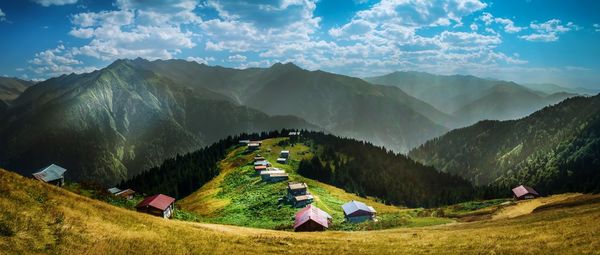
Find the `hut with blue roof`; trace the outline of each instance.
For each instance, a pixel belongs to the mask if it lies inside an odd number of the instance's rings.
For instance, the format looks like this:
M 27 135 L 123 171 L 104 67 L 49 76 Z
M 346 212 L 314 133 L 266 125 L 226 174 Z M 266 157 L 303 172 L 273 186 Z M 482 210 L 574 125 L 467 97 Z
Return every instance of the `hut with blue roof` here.
M 358 223 L 370 220 L 376 220 L 376 212 L 374 208 L 365 204 L 361 202 L 353 200 L 341 206 L 342 207 L 346 221 L 352 223 Z
M 32 174 L 34 178 L 47 183 L 61 187 L 64 185 L 64 174 L 67 170 L 66 169 L 54 164 L 53 164 L 41 169 L 37 172 Z

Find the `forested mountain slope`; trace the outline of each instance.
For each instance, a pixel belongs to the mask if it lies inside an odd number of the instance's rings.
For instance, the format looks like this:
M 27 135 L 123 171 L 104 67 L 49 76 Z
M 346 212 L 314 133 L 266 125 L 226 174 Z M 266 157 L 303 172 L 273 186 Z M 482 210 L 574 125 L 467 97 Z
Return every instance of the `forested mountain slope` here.
M 436 138 L 409 152 L 409 156 L 425 164 L 434 166 L 442 171 L 460 175 L 478 185 L 490 185 L 504 189 L 519 184 L 527 184 L 533 186 L 543 194 L 573 191 L 591 192 L 600 190 L 600 95 L 590 97 L 579 97 L 567 99 L 559 104 L 545 108 L 523 119 L 507 121 L 483 121 L 469 127 L 452 131 L 442 137 Z
M 13 102 L 13 106 L 2 114 L 3 121 L 0 125 L 0 165 L 14 169 L 25 175 L 54 162 L 68 169 L 67 180 L 90 180 L 103 183 L 114 183 L 137 174 L 143 170 L 159 164 L 165 159 L 199 149 L 229 135 L 241 133 L 284 128 L 317 128 L 296 117 L 273 117 L 256 110 L 234 104 L 224 96 L 206 89 L 181 86 L 166 78 L 148 70 L 138 68 L 128 60 L 119 60 L 104 69 L 90 73 L 77 75 L 73 74 L 47 80 L 29 89 Z

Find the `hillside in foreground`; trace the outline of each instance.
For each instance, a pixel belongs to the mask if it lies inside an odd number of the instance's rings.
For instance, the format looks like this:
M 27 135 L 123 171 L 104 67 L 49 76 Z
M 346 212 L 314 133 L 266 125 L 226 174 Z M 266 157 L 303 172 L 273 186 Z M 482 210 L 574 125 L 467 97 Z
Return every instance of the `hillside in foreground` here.
M 596 238 L 600 232 L 600 225 L 583 223 L 595 223 L 600 216 L 600 204 L 597 199 L 564 201 L 546 205 L 544 209 L 522 217 L 429 227 L 362 232 L 347 232 L 297 233 L 208 224 L 193 223 L 162 219 L 119 208 L 55 188 L 0 169 L 0 249 L 11 254 L 136 254 L 163 253 L 175 254 L 244 253 L 250 254 L 285 253 L 327 254 L 337 253 L 388 254 L 408 253 L 413 254 L 478 254 L 485 253 L 508 254 L 592 254 L 600 250 L 600 241 Z

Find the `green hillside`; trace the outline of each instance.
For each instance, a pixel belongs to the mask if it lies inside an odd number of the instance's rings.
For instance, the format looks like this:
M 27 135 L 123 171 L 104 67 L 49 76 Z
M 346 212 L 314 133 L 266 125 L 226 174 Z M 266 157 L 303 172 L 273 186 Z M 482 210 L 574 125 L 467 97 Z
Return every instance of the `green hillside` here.
M 165 161 L 161 166 L 149 170 L 121 184 L 123 188 L 128 187 L 147 194 L 162 193 L 181 199 L 177 204 L 191 215 L 181 217 L 198 221 L 276 229 L 290 229 L 291 220 L 297 209 L 281 200 L 286 193 L 287 182 L 263 183 L 253 166 L 253 157 L 259 154 L 267 158 L 276 167 L 284 170 L 290 175 L 290 181 L 307 182 L 310 191 L 315 197 L 315 205 L 330 213 L 336 220 L 334 229 L 376 229 L 400 226 L 417 226 L 446 223 L 449 219 L 429 218 L 433 213 L 420 214 L 421 209 L 400 209 L 406 207 L 429 207 L 473 199 L 472 186 L 466 181 L 421 165 L 403 156 L 366 143 L 316 132 L 304 131 L 301 137 L 286 137 L 287 131 L 283 130 L 256 135 L 243 135 L 239 137 L 230 137 L 201 150 Z M 352 200 L 362 201 L 377 208 L 380 222 L 358 225 L 339 224 L 344 220 L 341 205 Z M 302 164 L 321 159 L 324 163 L 337 166 L 335 175 L 340 179 L 322 179 L 318 176 L 308 175 Z M 237 140 L 247 138 L 264 140 L 260 150 L 249 154 L 244 146 L 237 145 Z M 279 164 L 275 162 L 281 150 L 290 150 L 292 155 L 289 164 Z M 342 146 L 349 149 L 340 149 L 336 159 L 328 158 L 330 150 L 336 150 Z M 327 167 L 310 171 L 326 171 Z M 348 178 L 350 173 L 356 178 Z
M 572 191 L 580 191 L 585 192 L 600 191 L 600 160 L 600 95 L 592 97 L 580 97 L 568 99 L 559 104 L 545 108 L 523 119 L 511 121 L 483 121 L 469 127 L 452 131 L 441 137 L 430 141 L 410 152 L 411 157 L 425 164 L 434 166 L 442 171 L 460 175 L 478 185 L 489 185 L 506 195 L 507 188 L 519 184 L 527 184 L 534 187 L 543 194 L 551 194 Z
M 274 229 L 291 229 L 294 215 L 298 209 L 287 203 L 278 201 L 286 194 L 287 182 L 267 183 L 261 181 L 251 162 L 255 155 L 260 154 L 271 162 L 275 162 L 281 150 L 290 150 L 292 156 L 289 164 L 272 163 L 276 167 L 285 170 L 290 176 L 290 181 L 304 182 L 308 184 L 309 190 L 315 198 L 314 205 L 326 211 L 333 216 L 334 220 L 332 229 L 349 230 L 391 228 L 389 227 L 434 225 L 452 222 L 447 218 L 424 217 L 417 217 L 419 209 L 405 209 L 380 203 L 376 199 L 369 197 L 360 197 L 354 194 L 348 193 L 341 189 L 302 176 L 297 173 L 298 164 L 303 159 L 309 159 L 313 157 L 311 149 L 302 143 L 290 144 L 287 138 L 273 138 L 264 140 L 259 151 L 248 154 L 245 147 L 239 147 L 231 151 L 225 159 L 218 164 L 222 172 L 214 179 L 195 192 L 178 202 L 179 206 L 185 210 L 200 215 L 199 220 L 215 223 Z M 352 200 L 362 201 L 374 207 L 378 212 L 379 221 L 375 223 L 351 224 L 344 224 L 341 205 Z

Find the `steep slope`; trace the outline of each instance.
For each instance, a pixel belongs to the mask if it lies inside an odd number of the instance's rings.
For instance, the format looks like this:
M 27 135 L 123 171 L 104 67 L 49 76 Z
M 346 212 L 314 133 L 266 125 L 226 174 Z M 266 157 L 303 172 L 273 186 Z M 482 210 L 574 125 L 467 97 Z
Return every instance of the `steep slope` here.
M 253 68 L 241 70 L 218 67 L 212 67 L 182 60 L 156 61 L 149 62 L 138 58 L 135 63 L 139 66 L 161 74 L 181 84 L 192 87 L 200 87 L 224 94 L 237 102 L 273 115 L 294 115 L 340 135 L 366 140 L 399 151 L 405 152 L 424 141 L 448 131 L 445 127 L 452 118 L 424 102 L 408 95 L 398 88 L 387 86 L 372 85 L 360 79 L 326 72 L 304 70 L 290 63 L 284 64 L 276 64 L 269 68 Z
M 401 154 L 395 154 L 388 150 L 355 140 L 328 135 L 318 132 L 305 131 L 300 138 L 296 137 L 290 140 L 278 132 L 274 131 L 262 136 L 265 141 L 258 153 L 275 162 L 280 150 L 291 149 L 293 158 L 290 165 L 273 164 L 276 166 L 288 170 L 292 179 L 303 180 L 322 187 L 327 183 L 349 192 L 372 197 L 395 205 L 428 207 L 468 200 L 473 197 L 473 190 L 471 185 L 463 179 L 443 173 L 417 163 Z M 186 197 L 215 176 L 226 177 L 231 176 L 233 190 L 240 191 L 244 198 L 255 189 L 265 188 L 261 185 L 254 185 L 260 181 L 251 164 L 252 155 L 245 154 L 245 148 L 241 147 L 230 148 L 235 142 L 235 137 L 210 146 L 208 151 L 198 151 L 185 156 L 167 160 L 160 167 L 144 173 L 124 183 L 121 187 L 131 187 L 147 193 L 165 193 L 179 198 Z M 248 191 L 241 192 L 243 186 L 249 184 Z M 314 160 L 324 163 L 319 167 L 314 164 Z M 227 195 L 216 200 L 228 200 Z M 279 191 L 284 190 L 283 186 L 267 185 L 280 187 Z M 160 169 L 172 169 L 168 173 Z M 263 193 L 256 197 L 264 197 Z M 309 179 L 319 180 L 319 183 Z M 186 188 L 191 184 L 193 188 Z M 216 161 L 221 161 L 217 166 Z M 202 173 L 202 178 L 197 178 Z
M 34 83 L 30 81 L 27 81 L 16 78 L 2 77 L 0 75 L 0 101 L 6 101 L 4 102 L 10 101 L 15 99 L 29 87 L 33 85 Z
M 517 119 L 528 115 L 546 106 L 557 103 L 567 98 L 575 96 L 574 94 L 562 93 L 558 93 L 546 96 L 537 94 L 537 93 L 514 83 L 509 83 L 494 86 L 482 92 L 483 96 L 476 100 L 466 105 L 457 111 L 453 113 L 456 117 L 461 119 L 464 124 L 469 125 L 473 124 L 482 119 L 497 120 Z
M 50 163 L 56 163 L 69 169 L 66 177 L 71 180 L 91 180 L 104 183 L 114 183 L 160 163 L 166 158 L 198 149 L 228 135 L 289 127 L 301 128 L 315 127 L 295 117 L 271 117 L 261 112 L 221 100 L 223 96 L 211 91 L 199 88 L 192 89 L 178 85 L 166 78 L 149 71 L 136 68 L 129 60 L 120 60 L 101 70 L 86 74 L 62 76 L 45 81 L 29 89 L 14 101 L 13 107 L 4 114 L 4 120 L 0 125 L 0 165 L 20 169 L 20 173 L 25 174 Z
M 594 223 L 600 216 L 599 202 L 592 202 L 552 208 L 514 219 L 457 224 L 420 228 L 401 228 L 382 231 L 369 231 L 343 232 L 331 231 L 320 233 L 298 233 L 257 229 L 222 225 L 184 222 L 176 220 L 168 220 L 127 210 L 71 193 L 0 169 L 0 249 L 3 253 L 14 254 L 112 254 L 276 254 L 300 252 L 307 254 L 353 253 L 358 254 L 430 254 L 445 253 L 468 254 L 494 253 L 499 254 L 590 254 L 600 249 L 600 243 L 596 237 L 600 230 L 600 224 L 580 224 L 584 222 Z
M 178 205 L 185 210 L 200 215 L 202 220 L 208 222 L 274 229 L 291 230 L 291 220 L 298 209 L 278 200 L 284 196 L 288 182 L 270 183 L 261 182 L 251 163 L 254 156 L 258 153 L 271 162 L 275 162 L 280 150 L 289 150 L 292 156 L 287 164 L 273 163 L 275 167 L 285 170 L 290 176 L 291 181 L 305 182 L 314 199 L 314 204 L 329 213 L 333 218 L 333 226 L 329 229 L 344 230 L 377 229 L 405 226 L 417 226 L 443 224 L 453 222 L 449 219 L 433 217 L 417 217 L 414 209 L 400 208 L 383 204 L 371 197 L 360 197 L 330 185 L 299 175 L 296 171 L 299 162 L 304 159 L 310 159 L 313 155 L 310 148 L 303 143 L 290 143 L 288 139 L 283 137 L 279 137 L 263 140 L 262 150 L 254 153 L 245 153 L 245 147 L 238 147 L 230 151 L 228 155 L 219 164 L 220 174 L 198 190 L 181 200 Z M 377 209 L 379 219 L 378 223 L 352 224 L 345 224 L 341 205 L 352 200 L 361 201 Z
M 510 121 L 483 121 L 469 127 L 452 131 L 441 137 L 430 141 L 410 152 L 411 157 L 425 164 L 434 166 L 442 171 L 457 174 L 479 185 L 490 184 L 502 190 L 517 184 L 530 184 L 543 194 L 558 193 L 568 191 L 600 191 L 600 99 L 600 95 L 592 97 L 578 97 L 568 99 L 554 106 L 547 107 L 523 119 Z

